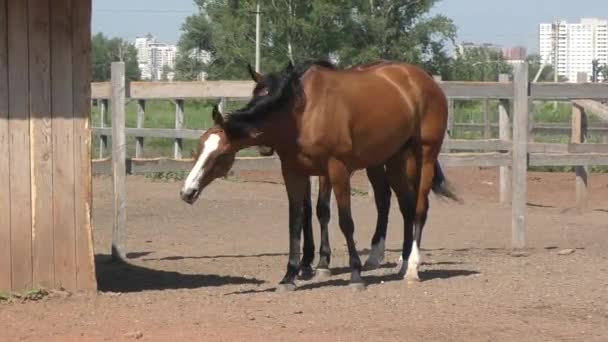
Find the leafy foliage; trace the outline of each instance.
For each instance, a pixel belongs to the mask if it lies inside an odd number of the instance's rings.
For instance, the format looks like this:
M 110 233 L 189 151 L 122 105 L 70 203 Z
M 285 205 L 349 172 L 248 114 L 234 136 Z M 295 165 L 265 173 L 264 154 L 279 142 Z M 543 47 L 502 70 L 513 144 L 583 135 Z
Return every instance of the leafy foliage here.
M 506 62 L 501 52 L 485 47 L 478 47 L 456 52 L 456 56 L 450 68 L 449 80 L 470 81 L 498 81 L 498 74 L 506 74 L 511 73 L 512 69 L 511 65 Z
M 310 59 L 333 59 L 342 65 L 368 62 L 380 59 L 400 60 L 421 65 L 431 72 L 447 76 L 450 59 L 445 49 L 448 44 L 453 44 L 456 34 L 456 28 L 451 20 L 443 16 L 430 16 L 429 12 L 438 0 L 338 0 L 334 1 L 318 0 L 301 1 L 287 0 L 260 0 L 261 9 L 262 53 L 261 65 L 263 70 L 276 70 L 283 67 L 291 58 L 295 63 Z M 195 0 L 200 12 L 187 18 L 182 28 L 183 33 L 179 45 L 182 56 L 176 68 L 178 79 L 190 79 L 201 71 L 206 71 L 211 79 L 242 79 L 248 77 L 245 65 L 254 61 L 255 45 L 255 7 L 258 0 Z M 187 52 L 197 48 L 211 51 L 215 59 L 207 67 L 193 60 Z
M 100 32 L 92 37 L 92 73 L 93 81 L 97 82 L 110 80 L 111 76 L 111 63 L 118 61 L 125 61 L 125 71 L 127 80 L 140 80 L 140 71 L 138 67 L 137 56 L 137 51 L 134 45 L 125 41 L 120 38 L 108 38 Z

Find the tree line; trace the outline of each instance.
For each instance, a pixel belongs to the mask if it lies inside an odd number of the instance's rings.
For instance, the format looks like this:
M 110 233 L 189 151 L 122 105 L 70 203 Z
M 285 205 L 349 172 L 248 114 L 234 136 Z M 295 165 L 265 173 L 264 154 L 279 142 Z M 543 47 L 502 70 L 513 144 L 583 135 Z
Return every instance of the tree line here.
M 182 32 L 178 45 L 179 52 L 174 71 L 177 80 L 195 80 L 201 72 L 207 73 L 209 79 L 244 79 L 248 77 L 246 65 L 255 61 L 255 10 L 258 3 L 261 7 L 261 71 L 271 71 L 281 69 L 290 60 L 296 63 L 312 59 L 326 59 L 334 61 L 341 67 L 384 59 L 402 61 L 418 65 L 435 75 L 441 75 L 444 80 L 481 81 L 497 80 L 498 74 L 511 72 L 511 66 L 500 52 L 486 47 L 480 47 L 449 53 L 455 46 L 457 28 L 451 19 L 442 15 L 432 15 L 431 10 L 439 0 L 311 0 L 305 1 L 283 0 L 194 0 L 199 12 L 186 18 L 181 28 Z M 123 60 L 126 64 L 127 76 L 131 81 L 140 77 L 137 60 L 137 53 L 133 45 L 119 38 L 109 38 L 97 33 L 93 38 L 93 77 L 95 81 L 108 80 L 111 61 Z M 211 51 L 212 59 L 210 63 L 204 64 L 189 53 L 196 49 Z M 539 55 L 528 56 L 531 78 L 535 75 L 540 67 Z M 553 68 L 545 67 L 539 81 L 553 81 Z

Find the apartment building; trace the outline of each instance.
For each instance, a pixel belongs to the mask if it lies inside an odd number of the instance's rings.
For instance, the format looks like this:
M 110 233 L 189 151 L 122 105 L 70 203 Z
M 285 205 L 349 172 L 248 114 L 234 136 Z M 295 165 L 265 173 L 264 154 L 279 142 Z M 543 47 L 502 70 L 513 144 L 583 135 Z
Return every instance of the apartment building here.
M 598 60 L 598 65 L 604 65 L 608 64 L 608 20 L 595 18 L 582 18 L 579 23 L 569 23 L 566 21 L 557 21 L 553 23 L 541 23 L 539 26 L 539 49 L 541 60 L 545 63 L 553 65 L 559 76 L 566 78 L 571 82 L 576 82 L 578 72 L 586 72 L 590 79 L 593 71 L 593 60 Z

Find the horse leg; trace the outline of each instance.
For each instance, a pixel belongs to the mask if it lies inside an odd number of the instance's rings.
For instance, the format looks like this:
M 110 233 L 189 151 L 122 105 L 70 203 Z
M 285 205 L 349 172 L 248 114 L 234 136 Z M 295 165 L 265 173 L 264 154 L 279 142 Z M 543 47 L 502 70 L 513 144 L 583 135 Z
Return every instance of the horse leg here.
M 351 276 L 350 285 L 357 289 L 364 289 L 365 285 L 361 277 L 361 262 L 355 245 L 354 236 L 354 224 L 351 212 L 351 194 L 350 179 L 351 173 L 344 164 L 340 161 L 332 159 L 329 164 L 329 176 L 333 187 L 336 200 L 338 206 L 339 222 L 340 229 L 345 237 L 347 244 L 349 256 L 349 263 L 351 270 Z
M 326 277 L 330 275 L 329 265 L 331 260 L 331 250 L 329 238 L 328 227 L 331 215 L 330 204 L 332 187 L 328 177 L 323 176 L 319 176 L 318 180 L 319 184 L 318 197 L 316 208 L 316 212 L 320 227 L 321 243 L 319 253 L 320 257 L 315 274 L 320 277 Z
M 406 265 L 405 260 L 413 263 L 419 261 L 419 252 L 418 247 L 413 235 L 413 228 L 417 205 L 418 182 L 419 176 L 414 178 L 407 176 L 410 174 L 420 174 L 421 165 L 411 161 L 419 161 L 421 157 L 409 158 L 411 154 L 421 154 L 410 146 L 406 151 L 396 154 L 387 164 L 387 174 L 390 185 L 397 197 L 404 222 L 404 237 L 402 255 L 403 263 L 399 273 L 402 276 L 406 276 L 406 271 L 409 271 Z M 413 275 L 407 274 L 408 279 Z
M 407 162 L 410 167 L 406 168 L 410 184 L 415 183 L 419 178 L 419 189 L 416 204 L 416 211 L 414 221 L 414 235 L 413 250 L 410 256 L 407 260 L 407 265 L 403 261 L 402 268 L 402 273 L 406 274 L 407 281 L 419 281 L 418 268 L 422 261 L 422 254 L 420 253 L 422 234 L 428 215 L 429 205 L 428 196 L 432 186 L 435 170 L 435 163 L 437 159 L 438 151 L 430 146 L 423 146 L 422 151 L 422 159 L 417 161 L 416 154 L 410 154 Z M 412 165 L 422 164 L 420 170 Z M 405 271 L 403 267 L 407 267 Z M 404 255 L 403 259 L 406 260 Z
M 308 178 L 306 186 L 306 195 L 303 202 L 303 254 L 301 264 L 301 279 L 307 280 L 313 278 L 314 273 L 313 269 L 311 265 L 314 259 L 315 246 L 314 245 L 314 238 L 312 228 L 312 213 L 311 190 L 310 178 L 309 180 Z
M 384 259 L 385 251 L 385 243 L 390 207 L 391 195 L 391 191 L 383 164 L 379 166 L 369 167 L 366 170 L 368 178 L 373 188 L 375 203 L 377 211 L 377 218 L 376 229 L 371 242 L 371 252 L 365 264 L 365 269 L 373 269 L 378 268 Z
M 286 274 L 279 284 L 278 291 L 292 291 L 296 289 L 295 280 L 299 273 L 300 269 L 300 241 L 304 219 L 303 214 L 303 202 L 306 195 L 307 185 L 309 178 L 305 176 L 295 175 L 291 173 L 287 170 L 283 169 L 283 176 L 287 192 L 289 205 L 289 256 Z

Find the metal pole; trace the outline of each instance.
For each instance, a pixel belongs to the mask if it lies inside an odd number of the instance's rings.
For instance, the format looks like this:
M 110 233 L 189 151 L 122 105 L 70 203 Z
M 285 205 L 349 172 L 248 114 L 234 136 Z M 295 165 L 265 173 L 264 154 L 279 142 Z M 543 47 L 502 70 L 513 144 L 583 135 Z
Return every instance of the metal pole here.
M 260 36 L 261 32 L 260 28 L 261 24 L 260 15 L 261 15 L 259 2 L 257 5 L 256 12 L 256 41 L 255 62 L 255 71 L 258 72 L 260 71 L 260 45 L 261 41 Z

